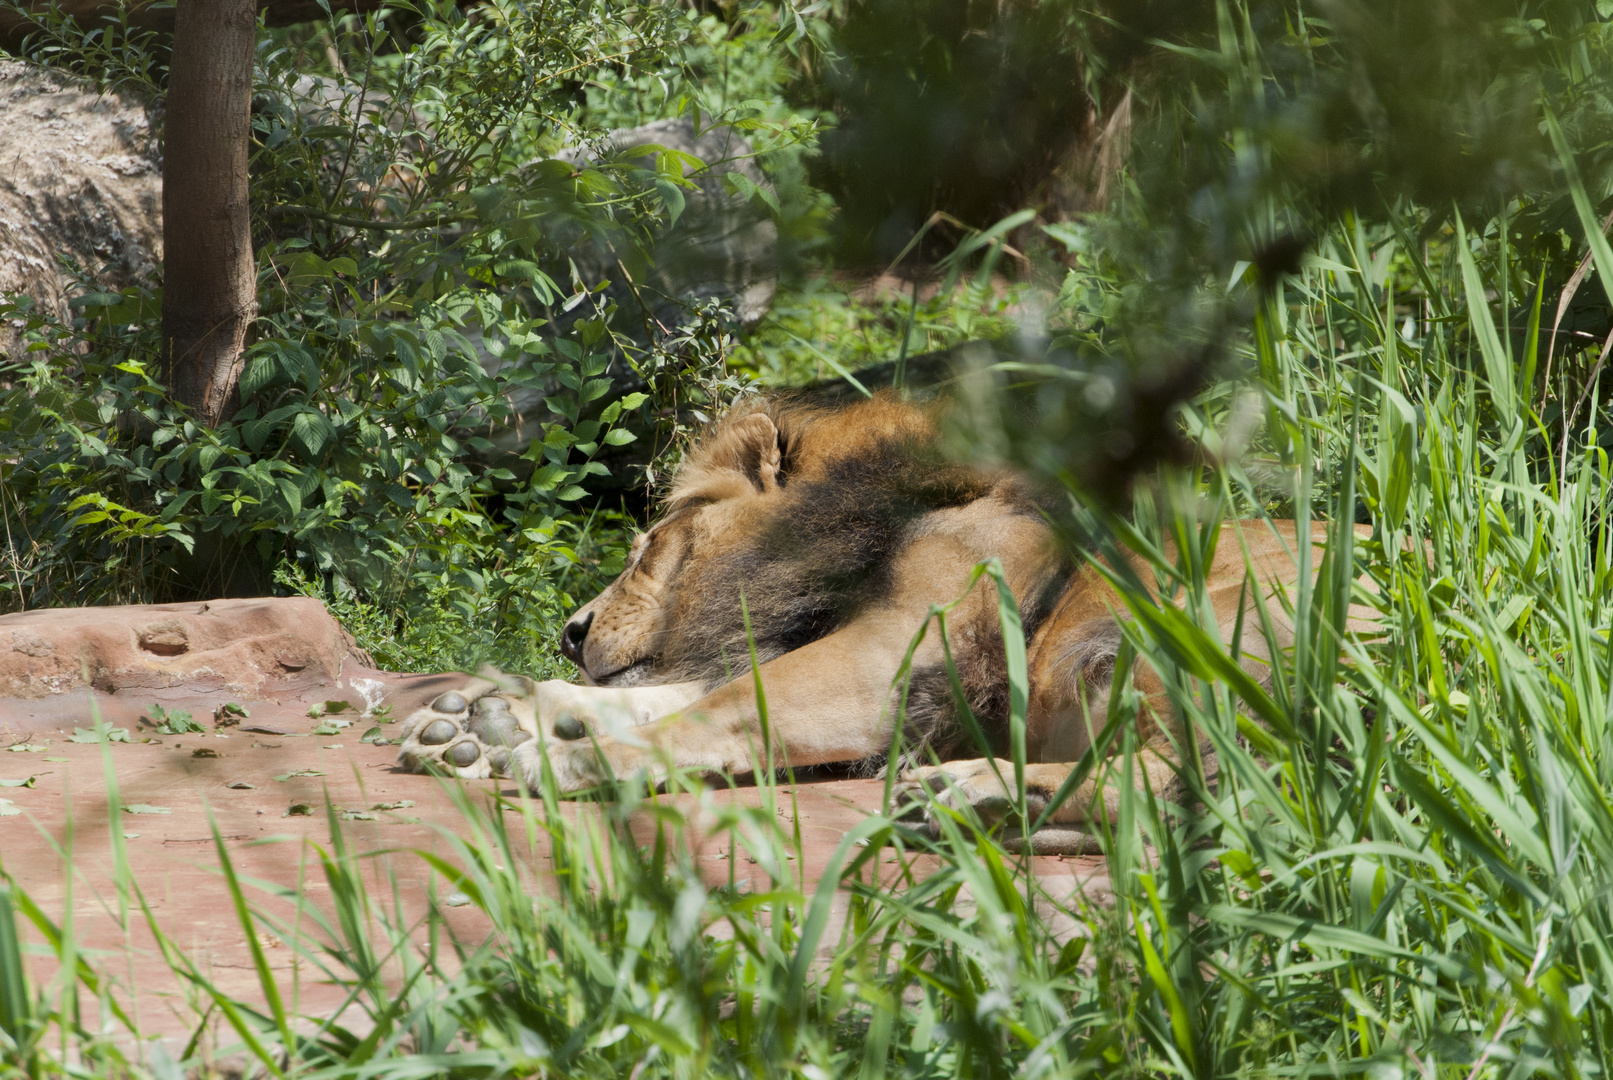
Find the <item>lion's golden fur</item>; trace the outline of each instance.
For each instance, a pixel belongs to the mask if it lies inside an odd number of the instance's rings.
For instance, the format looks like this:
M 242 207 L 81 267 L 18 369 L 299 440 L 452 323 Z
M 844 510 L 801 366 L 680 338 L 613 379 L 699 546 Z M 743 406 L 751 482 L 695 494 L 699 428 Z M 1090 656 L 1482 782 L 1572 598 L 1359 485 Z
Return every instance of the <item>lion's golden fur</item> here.
M 1035 489 L 1009 470 L 956 463 L 941 454 L 938 405 L 914 405 L 887 395 L 832 409 L 794 398 L 753 399 L 730 411 L 690 447 L 676 473 L 660 520 L 636 540 L 622 574 L 569 620 L 562 641 L 587 684 L 543 683 L 513 696 L 505 684 L 477 683 L 410 718 L 399 759 L 411 768 L 447 765 L 446 747 L 467 748 L 458 775 L 486 775 L 498 750 L 482 744 L 463 702 L 477 696 L 509 696 L 532 738 L 502 758 L 534 785 L 551 774 L 564 791 L 585 788 L 609 777 L 674 768 L 745 772 L 756 766 L 759 740 L 772 739 L 779 759 L 796 765 L 879 762 L 889 749 L 898 714 L 908 737 L 948 763 L 909 771 L 906 781 L 1001 813 L 1003 768 L 987 759 L 950 760 L 972 750 L 947 665 L 950 659 L 966 705 L 998 755 L 1007 751 L 1009 690 L 996 589 L 973 582 L 976 565 L 995 558 L 1022 614 L 1029 673 L 1025 784 L 1032 811 L 1058 791 L 1105 716 L 1121 635 L 1116 613 L 1125 607 L 1093 566 L 1076 567 L 1051 526 Z M 1292 585 L 1298 576 L 1298 538 L 1292 523 L 1229 523 L 1206 571 L 1205 597 L 1227 634 L 1246 621 L 1252 599 Z M 1171 790 L 1182 745 L 1159 676 L 1141 665 L 1131 678 L 1147 703 L 1138 716 L 1136 773 L 1157 793 Z M 1051 820 L 1079 826 L 1114 812 L 1113 790 L 1089 776 Z M 1243 635 L 1241 662 L 1257 677 L 1264 660 L 1262 642 Z M 944 648 L 935 628 L 915 639 L 938 605 L 951 605 Z M 1287 634 L 1279 603 L 1258 621 Z
M 764 663 L 836 631 L 869 605 L 881 602 L 893 586 L 892 564 L 930 514 L 991 499 L 1011 528 L 1052 539 L 1029 485 L 1009 472 L 950 463 L 940 452 L 937 406 L 916 406 L 883 394 L 865 402 L 828 410 L 791 398 L 755 399 L 731 411 L 690 447 L 672 483 L 658 530 L 670 533 L 702 531 L 678 568 L 670 616 L 657 632 L 652 675 L 637 683 L 694 680 L 717 686 L 748 668 L 751 642 Z M 967 607 L 952 623 L 953 657 L 971 708 L 989 730 L 1002 730 L 1008 711 L 1006 673 L 995 605 Z M 945 750 L 958 740 L 953 694 L 944 669 L 928 667 L 915 671 L 908 702 L 909 730 Z M 1059 594 L 1068 565 L 1018 597 L 1026 632 L 1033 636 Z M 698 513 L 722 513 L 721 530 L 699 530 Z M 931 598 L 938 603 L 952 599 L 946 585 Z

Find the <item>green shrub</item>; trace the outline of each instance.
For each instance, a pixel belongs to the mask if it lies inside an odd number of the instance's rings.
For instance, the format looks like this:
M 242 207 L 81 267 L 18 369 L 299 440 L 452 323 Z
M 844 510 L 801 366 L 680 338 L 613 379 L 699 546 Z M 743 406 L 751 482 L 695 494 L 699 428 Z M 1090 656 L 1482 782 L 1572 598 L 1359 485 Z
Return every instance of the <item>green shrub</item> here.
M 572 258 L 579 245 L 599 245 L 630 267 L 675 214 L 689 161 L 673 153 L 632 153 L 579 168 L 551 157 L 557 148 L 600 131 L 571 98 L 578 79 L 673 67 L 695 21 L 669 5 L 583 0 L 561 6 L 490 3 L 469 20 L 451 3 L 333 21 L 347 61 L 310 84 L 287 34 L 264 36 L 253 113 L 252 203 L 260 305 L 240 380 L 240 408 L 214 431 L 198 428 L 157 383 L 160 288 L 99 292 L 86 272 L 67 323 L 21 299 L 0 300 L 0 317 L 21 324 L 28 346 L 0 372 L 0 473 L 9 543 L 4 589 L 9 608 L 164 599 L 276 589 L 297 587 L 388 618 L 406 639 L 381 654 L 458 668 L 487 657 L 538 672 L 558 663 L 545 646 L 555 621 L 610 572 L 621 526 L 611 504 L 640 477 L 612 474 L 611 457 L 641 438 L 654 445 L 616 470 L 639 471 L 690 422 L 679 409 L 719 402 L 742 385 L 722 370 L 732 317 L 708 303 L 671 332 L 646 341 L 621 332 L 612 282 Z M 166 57 L 139 33 L 75 35 L 71 23 L 51 14 L 34 54 L 110 85 L 161 90 Z M 528 410 L 514 457 L 489 441 L 513 423 L 517 396 Z

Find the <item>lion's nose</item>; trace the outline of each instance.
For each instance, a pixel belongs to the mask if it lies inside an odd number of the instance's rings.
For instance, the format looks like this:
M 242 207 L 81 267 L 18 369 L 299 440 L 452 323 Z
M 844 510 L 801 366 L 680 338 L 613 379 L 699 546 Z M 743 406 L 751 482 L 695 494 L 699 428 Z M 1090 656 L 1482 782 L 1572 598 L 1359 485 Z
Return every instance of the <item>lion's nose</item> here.
M 580 666 L 583 662 L 582 655 L 583 646 L 595 614 L 590 612 L 585 615 L 569 621 L 562 631 L 561 648 L 562 654 Z

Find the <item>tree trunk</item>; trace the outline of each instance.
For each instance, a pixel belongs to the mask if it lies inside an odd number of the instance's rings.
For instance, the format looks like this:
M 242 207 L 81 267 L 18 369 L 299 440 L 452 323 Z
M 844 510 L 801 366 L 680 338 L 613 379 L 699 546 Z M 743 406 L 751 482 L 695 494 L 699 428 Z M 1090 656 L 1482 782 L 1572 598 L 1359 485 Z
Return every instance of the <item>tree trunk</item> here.
M 255 260 L 251 249 L 248 162 L 252 76 L 257 21 L 255 0 L 178 0 L 167 98 L 163 176 L 164 263 L 162 316 L 163 346 L 168 385 L 178 400 L 191 407 L 202 424 L 214 426 L 234 412 L 245 337 L 256 312 Z

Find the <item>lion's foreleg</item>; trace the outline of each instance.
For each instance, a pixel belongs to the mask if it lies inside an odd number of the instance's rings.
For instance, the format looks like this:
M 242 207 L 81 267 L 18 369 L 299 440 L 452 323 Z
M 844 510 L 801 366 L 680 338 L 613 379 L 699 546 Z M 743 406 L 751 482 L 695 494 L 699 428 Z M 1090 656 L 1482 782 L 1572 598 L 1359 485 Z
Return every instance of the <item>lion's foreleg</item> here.
M 887 752 L 891 729 L 891 683 L 905 653 L 911 625 L 871 618 L 761 665 L 762 698 L 757 698 L 755 678 L 748 674 L 714 690 L 672 716 L 604 738 L 549 747 L 549 762 L 563 791 L 591 787 L 613 775 L 620 778 L 642 773 L 658 779 L 669 768 L 699 771 L 746 773 L 765 767 L 770 757 L 775 768 L 861 760 Z M 536 747 L 523 747 L 517 756 L 532 779 L 542 774 Z
M 556 745 L 585 740 L 591 734 L 625 731 L 678 711 L 700 696 L 701 684 L 687 683 L 627 688 L 581 686 L 557 681 L 537 682 L 484 669 L 483 675 L 441 695 L 409 717 L 400 731 L 398 764 L 412 772 L 440 771 L 470 779 L 510 774 L 512 763 L 522 760 L 522 746 L 537 746 L 536 736 Z
M 907 770 L 903 775 L 902 794 L 917 798 L 926 792 L 948 807 L 972 806 L 988 824 L 1013 812 L 1017 803 L 1013 762 L 995 758 L 996 771 L 988 759 L 967 759 Z M 1048 820 L 1048 824 L 1087 825 L 1110 823 L 1118 819 L 1124 783 L 1122 758 L 1103 760 L 1061 801 Z M 1077 766 L 1069 763 L 1033 763 L 1025 766 L 1024 781 L 1027 811 L 1034 819 L 1041 816 L 1059 793 Z M 1147 790 L 1162 798 L 1173 799 L 1179 786 L 1177 765 L 1170 755 L 1152 748 L 1143 748 L 1134 757 L 1133 786 L 1139 791 Z

